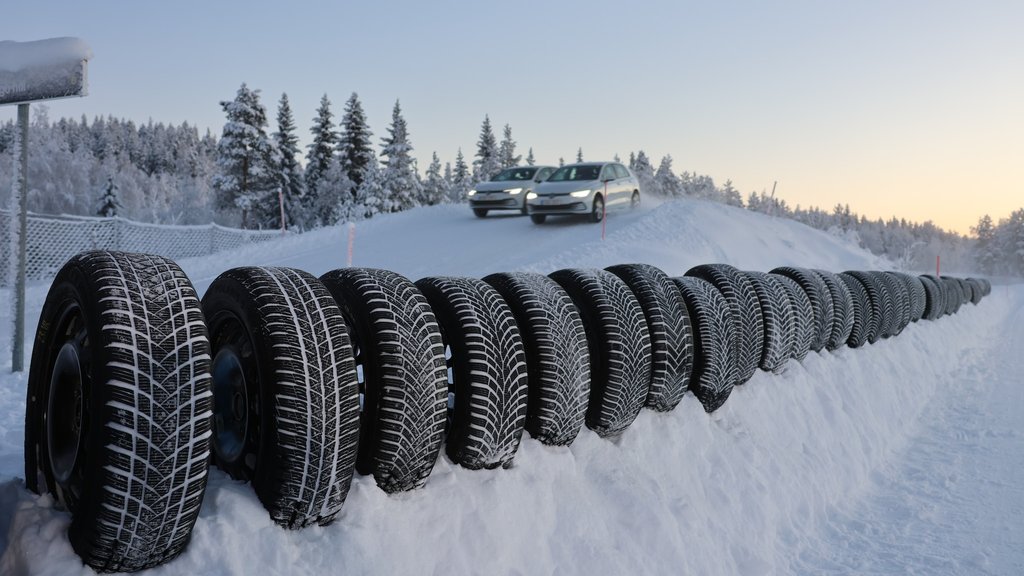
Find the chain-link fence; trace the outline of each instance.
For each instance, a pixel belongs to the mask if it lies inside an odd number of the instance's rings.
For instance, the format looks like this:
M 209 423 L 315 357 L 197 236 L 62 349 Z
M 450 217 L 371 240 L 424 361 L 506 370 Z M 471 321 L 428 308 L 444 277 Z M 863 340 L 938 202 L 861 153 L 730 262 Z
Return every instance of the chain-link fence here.
M 214 224 L 194 226 L 179 226 L 146 224 L 119 218 L 104 218 L 40 215 L 29 213 L 27 227 L 27 281 L 32 282 L 49 281 L 71 256 L 85 250 L 102 249 L 150 253 L 171 258 L 183 258 L 201 256 L 279 237 L 281 231 L 262 231 L 227 228 Z M 15 272 L 12 254 L 12 212 L 0 209 L 0 287 L 13 285 Z

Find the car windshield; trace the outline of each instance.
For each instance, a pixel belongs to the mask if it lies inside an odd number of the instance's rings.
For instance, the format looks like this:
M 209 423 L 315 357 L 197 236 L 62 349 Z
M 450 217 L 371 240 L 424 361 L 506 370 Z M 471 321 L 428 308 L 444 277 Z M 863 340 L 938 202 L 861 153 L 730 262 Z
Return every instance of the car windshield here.
M 597 180 L 599 176 L 601 165 L 574 165 L 572 166 L 565 166 L 557 170 L 549 177 L 548 181 L 590 181 Z
M 523 181 L 530 180 L 535 174 L 537 169 L 532 167 L 515 167 L 501 171 L 490 180 L 493 181 Z

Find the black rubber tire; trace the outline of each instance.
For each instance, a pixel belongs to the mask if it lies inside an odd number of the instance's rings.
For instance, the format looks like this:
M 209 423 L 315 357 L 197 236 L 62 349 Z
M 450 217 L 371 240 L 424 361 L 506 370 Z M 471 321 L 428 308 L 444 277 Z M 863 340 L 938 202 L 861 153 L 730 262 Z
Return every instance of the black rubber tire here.
M 214 463 L 234 478 L 252 481 L 255 492 L 275 523 L 289 529 L 329 524 L 341 510 L 351 484 L 358 449 L 359 417 L 358 383 L 352 350 L 342 314 L 329 292 L 315 276 L 292 268 L 244 267 L 225 271 L 210 285 L 202 300 L 213 352 L 214 429 L 213 440 Z
M 879 339 L 885 339 L 891 337 L 895 330 L 899 320 L 898 313 L 895 300 L 896 296 L 893 291 L 892 284 L 886 280 L 884 273 L 876 271 L 869 271 L 865 273 L 870 276 L 873 285 L 879 296 L 880 308 L 877 337 Z
M 762 370 L 775 373 L 781 372 L 791 357 L 796 337 L 796 327 L 792 302 L 785 288 L 774 278 L 765 273 L 748 271 L 743 273 L 751 282 L 755 290 L 761 310 L 763 322 L 763 348 L 759 365 Z
M 548 445 L 570 445 L 576 438 L 583 425 L 587 408 L 591 380 L 588 344 L 585 329 L 576 307 L 564 289 L 553 280 L 542 274 L 520 272 L 491 274 L 483 279 L 501 294 L 514 315 L 525 346 L 528 380 L 528 398 L 525 429 L 531 436 Z
M 512 312 L 500 294 L 488 284 L 478 279 L 457 277 L 425 277 L 415 283 L 427 298 L 440 324 L 443 338 L 451 353 L 454 400 L 446 448 L 446 452 L 452 461 L 468 469 L 511 468 L 522 437 L 527 412 L 528 392 L 527 360 L 521 336 Z
M 833 351 L 846 344 L 853 329 L 854 317 L 852 296 L 846 284 L 838 279 L 835 274 L 828 271 L 816 269 L 812 271 L 822 279 L 827 289 L 833 304 L 833 318 L 830 333 L 825 346 L 828 351 Z
M 859 282 L 868 296 L 867 303 L 868 307 L 865 316 L 865 326 L 867 342 L 871 344 L 875 343 L 882 337 L 882 333 L 885 309 L 885 303 L 879 282 L 871 272 L 851 270 L 843 273 L 853 278 Z
M 836 275 L 840 282 L 844 283 L 851 296 L 853 322 L 850 333 L 846 342 L 850 348 L 861 348 L 868 340 L 871 311 L 871 303 L 866 287 L 855 277 L 845 272 Z
M 890 336 L 897 336 L 911 323 L 911 309 L 912 307 L 911 296 L 908 286 L 900 279 L 890 272 L 880 272 L 879 274 L 883 281 L 887 283 L 893 295 L 895 317 Z
M 426 482 L 439 454 L 446 424 L 448 383 L 445 351 L 438 323 L 425 297 L 409 279 L 391 271 L 360 268 L 344 268 L 325 273 L 320 279 L 331 294 L 343 315 L 353 349 L 362 395 L 359 440 L 356 469 L 360 474 L 372 474 L 378 486 L 389 494 L 421 487 Z
M 473 208 L 472 210 L 475 216 L 479 218 L 484 218 L 488 215 L 489 210 L 485 208 Z
M 737 363 L 733 357 L 736 352 L 735 343 L 735 323 L 732 317 L 734 312 L 720 291 L 707 281 L 697 277 L 686 276 L 671 278 L 683 296 L 692 322 L 694 349 L 694 364 L 690 388 L 707 413 L 714 412 L 726 402 L 739 377 Z
M 531 221 L 535 224 L 543 224 L 546 220 L 547 215 L 543 214 L 531 214 L 530 217 Z
M 925 291 L 925 309 L 922 318 L 926 320 L 933 321 L 939 317 L 943 309 L 943 301 L 942 288 L 936 278 L 928 275 L 922 275 L 917 277 L 920 280 Z
M 57 273 L 43 305 L 35 338 L 28 379 L 25 424 L 25 479 L 29 490 L 52 495 L 57 504 L 72 514 L 68 535 L 72 547 L 87 565 L 100 572 L 132 572 L 160 565 L 180 554 L 188 543 L 201 506 L 207 480 L 212 401 L 210 394 L 210 347 L 197 294 L 185 274 L 171 260 L 149 255 L 96 251 L 73 256 Z
M 813 309 L 806 293 L 791 277 L 769 273 L 768 277 L 780 284 L 786 291 L 791 307 L 794 324 L 790 357 L 801 363 L 809 353 L 815 330 Z
M 630 209 L 633 210 L 637 209 L 641 203 L 641 197 L 639 191 L 634 190 L 631 196 L 630 205 Z
M 926 296 L 924 287 L 918 277 L 900 272 L 891 271 L 887 273 L 902 283 L 907 292 L 909 305 L 909 323 L 913 323 L 919 321 L 923 316 L 926 303 Z
M 973 305 L 978 305 L 984 297 L 984 287 L 982 281 L 975 278 L 967 278 L 966 281 L 971 285 L 972 293 L 971 301 Z
M 954 278 L 958 283 L 960 287 L 961 295 L 961 306 L 971 302 L 972 297 L 970 284 L 963 278 Z
M 963 291 L 958 279 L 951 277 L 942 277 L 947 286 L 948 302 L 947 314 L 952 315 L 957 314 L 964 301 Z
M 604 219 L 604 198 L 600 195 L 596 195 L 592 204 L 592 209 L 589 217 L 592 222 L 599 223 Z
M 834 313 L 832 299 L 829 291 L 823 280 L 809 269 L 792 267 L 777 267 L 771 273 L 789 277 L 796 282 L 805 292 L 811 305 L 814 321 L 813 335 L 810 350 L 817 352 L 825 347 L 831 334 Z
M 673 410 L 688 390 L 693 367 L 693 340 L 690 318 L 681 294 L 673 282 L 662 270 L 648 264 L 623 264 L 606 268 L 625 282 L 639 301 L 645 317 L 651 341 L 652 375 L 645 406 L 661 412 Z
M 685 276 L 699 277 L 709 282 L 721 292 L 732 309 L 736 338 L 738 369 L 737 386 L 747 382 L 757 370 L 764 348 L 764 330 L 761 309 L 754 286 L 742 272 L 727 264 L 707 264 L 692 267 Z
M 586 426 L 604 438 L 620 434 L 633 422 L 646 401 L 651 380 L 652 366 L 650 337 L 642 307 L 627 285 L 612 273 L 598 269 L 562 269 L 549 276 L 564 288 L 578 309 L 587 335 L 591 373 L 591 389 L 586 417 Z

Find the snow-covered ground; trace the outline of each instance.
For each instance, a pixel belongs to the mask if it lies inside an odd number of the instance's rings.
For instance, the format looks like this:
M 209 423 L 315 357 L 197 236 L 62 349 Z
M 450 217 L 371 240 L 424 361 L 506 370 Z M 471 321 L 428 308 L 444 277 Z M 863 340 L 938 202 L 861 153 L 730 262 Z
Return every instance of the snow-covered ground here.
M 187 552 L 153 574 L 318 574 L 322 573 L 443 574 L 1024 574 L 1024 391 L 1019 385 L 1024 369 L 1024 287 L 999 287 L 979 306 L 966 305 L 957 316 L 911 325 L 900 336 L 862 349 L 813 354 L 778 377 L 763 372 L 735 391 L 722 409 L 708 416 L 691 395 L 667 415 L 645 411 L 621 437 L 608 441 L 584 430 L 571 448 L 554 448 L 526 439 L 510 470 L 468 471 L 441 456 L 425 489 L 388 497 L 368 478 L 357 478 L 339 520 L 330 526 L 289 532 L 274 525 L 249 488 L 213 470 L 203 509 Z M 577 220 L 555 220 L 539 227 L 518 216 L 475 219 L 465 206 L 419 209 L 358 224 L 353 264 L 392 269 L 415 279 L 428 275 L 482 275 L 506 270 L 552 271 L 559 268 L 646 261 L 677 276 L 698 263 L 722 262 L 757 271 L 790 264 L 839 270 L 883 268 L 887 264 L 841 240 L 795 223 L 711 203 L 679 201 L 610 216 L 603 243 L 599 226 Z M 24 374 L 9 374 L 9 312 L 3 306 L 0 335 L 0 574 L 88 574 L 65 539 L 69 516 L 22 488 Z M 248 264 L 292 265 L 318 274 L 346 263 L 349 230 L 340 226 L 240 251 L 180 262 L 201 292 L 225 268 Z M 29 347 L 46 286 L 29 289 Z

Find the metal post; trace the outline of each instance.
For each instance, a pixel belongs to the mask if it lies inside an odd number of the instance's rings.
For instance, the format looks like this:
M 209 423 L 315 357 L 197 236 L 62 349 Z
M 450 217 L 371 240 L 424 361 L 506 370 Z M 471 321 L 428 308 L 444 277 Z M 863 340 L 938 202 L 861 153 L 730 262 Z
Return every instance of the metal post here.
M 25 305 L 27 241 L 28 151 L 29 103 L 18 104 L 18 131 L 20 158 L 20 168 L 15 192 L 19 211 L 17 233 L 17 265 L 14 300 L 14 330 L 12 348 L 12 372 L 20 372 L 24 370 Z

